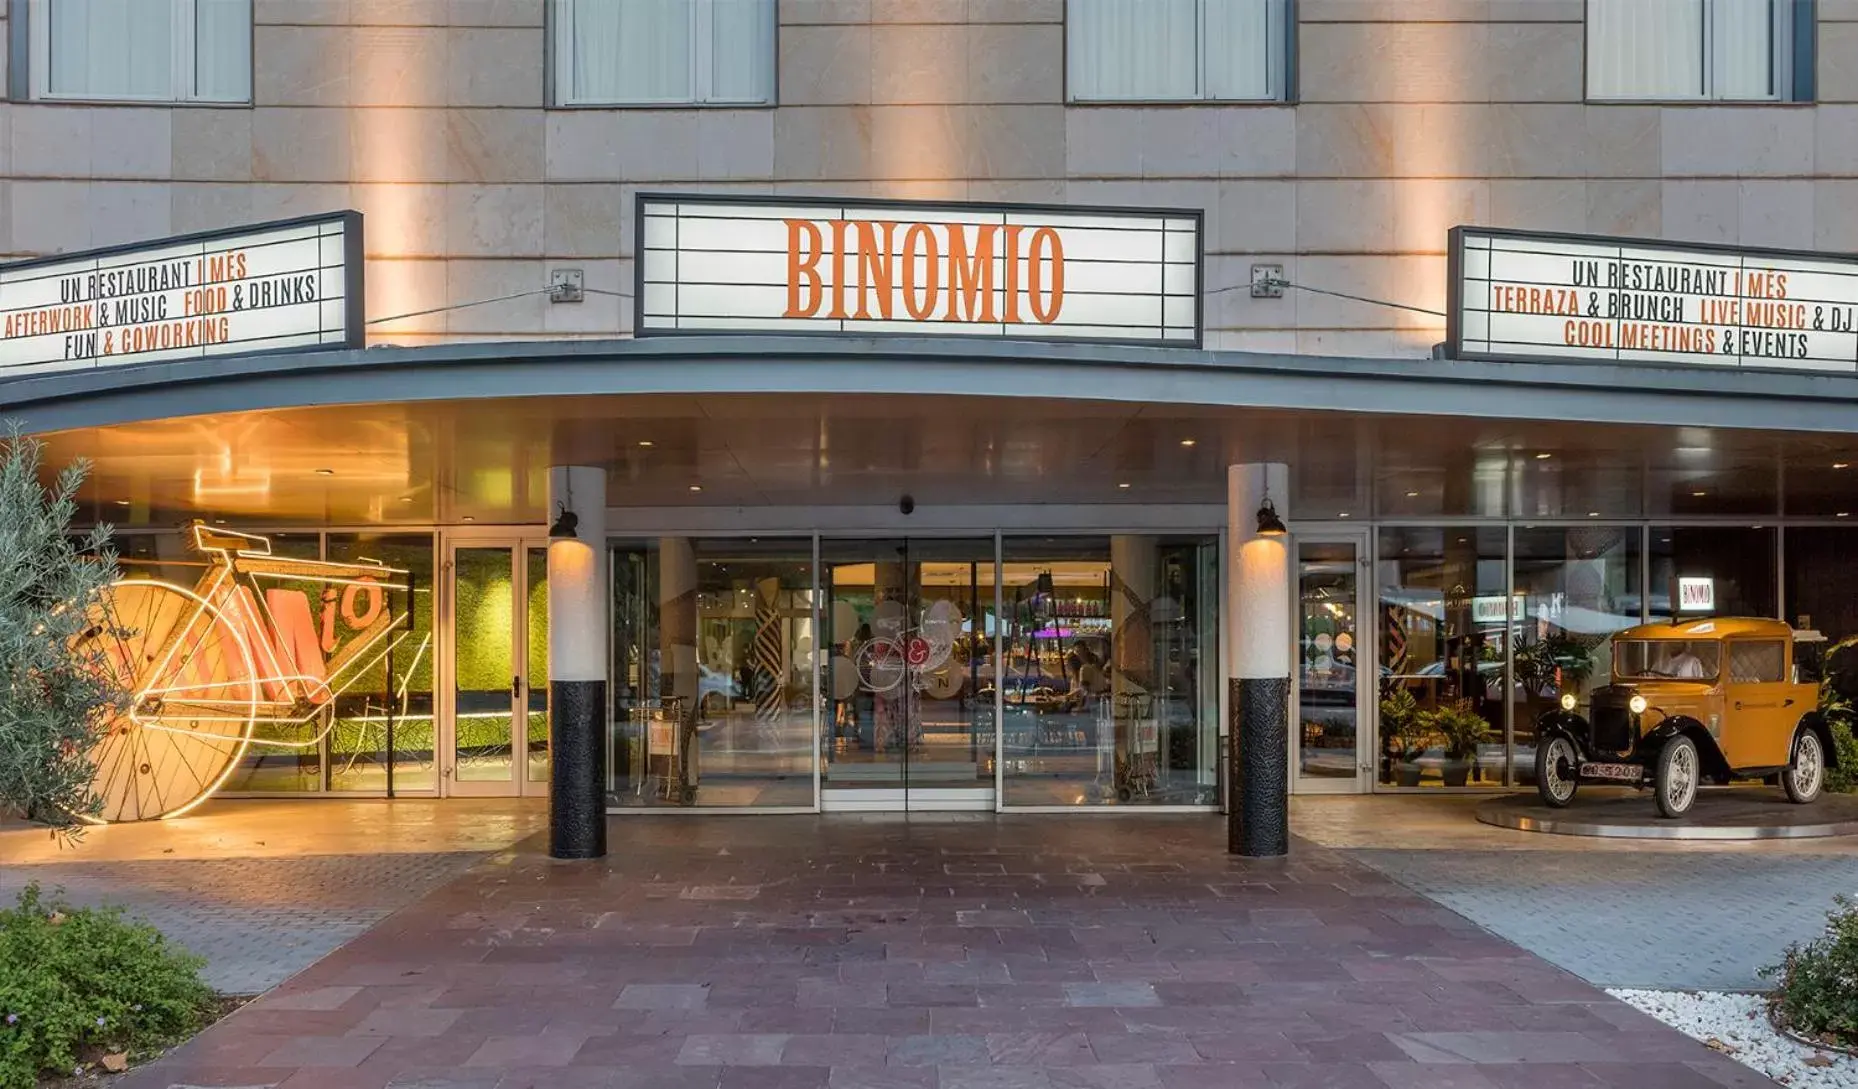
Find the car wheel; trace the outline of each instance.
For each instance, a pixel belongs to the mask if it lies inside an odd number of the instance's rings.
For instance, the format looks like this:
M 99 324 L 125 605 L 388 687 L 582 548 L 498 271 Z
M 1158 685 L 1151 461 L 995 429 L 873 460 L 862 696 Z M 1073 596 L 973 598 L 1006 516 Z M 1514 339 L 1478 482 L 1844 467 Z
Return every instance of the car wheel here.
M 1812 729 L 1799 729 L 1795 738 L 1788 768 L 1780 777 L 1786 794 L 1791 802 L 1802 804 L 1813 802 L 1820 795 L 1824 780 L 1824 751 L 1819 737 Z
M 1681 735 L 1672 738 L 1662 747 L 1656 760 L 1655 777 L 1655 796 L 1659 811 L 1665 818 L 1678 818 L 1686 814 L 1694 802 L 1700 780 L 1700 763 L 1696 744 L 1689 738 Z
M 1535 755 L 1535 777 L 1539 796 L 1546 805 L 1552 808 L 1563 808 L 1571 802 L 1577 790 L 1579 761 L 1572 742 L 1563 735 L 1555 734 L 1537 747 Z

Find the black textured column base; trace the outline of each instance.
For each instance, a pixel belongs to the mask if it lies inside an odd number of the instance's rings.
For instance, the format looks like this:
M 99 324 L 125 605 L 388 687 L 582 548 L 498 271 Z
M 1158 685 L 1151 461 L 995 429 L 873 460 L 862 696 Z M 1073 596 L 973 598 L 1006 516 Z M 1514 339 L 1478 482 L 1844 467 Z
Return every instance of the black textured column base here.
M 1279 857 L 1288 854 L 1288 782 L 1289 678 L 1234 678 L 1230 680 L 1229 707 L 1230 764 L 1228 778 L 1228 848 L 1230 853 L 1248 857 Z
M 593 859 L 606 855 L 605 781 L 606 681 L 553 681 L 550 686 L 551 785 L 549 839 L 550 856 L 559 859 Z

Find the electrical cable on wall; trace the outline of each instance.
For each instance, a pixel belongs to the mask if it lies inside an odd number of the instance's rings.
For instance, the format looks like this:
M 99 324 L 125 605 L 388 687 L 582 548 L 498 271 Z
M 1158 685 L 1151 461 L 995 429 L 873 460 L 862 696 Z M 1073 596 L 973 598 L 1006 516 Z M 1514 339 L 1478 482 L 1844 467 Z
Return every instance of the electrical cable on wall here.
M 1250 282 L 1226 286 L 1208 291 L 1209 295 L 1242 289 L 1250 290 L 1256 287 L 1274 287 L 1287 288 L 1374 305 L 1447 318 L 1446 312 L 1412 305 L 1309 286 L 1276 277 L 1256 283 Z

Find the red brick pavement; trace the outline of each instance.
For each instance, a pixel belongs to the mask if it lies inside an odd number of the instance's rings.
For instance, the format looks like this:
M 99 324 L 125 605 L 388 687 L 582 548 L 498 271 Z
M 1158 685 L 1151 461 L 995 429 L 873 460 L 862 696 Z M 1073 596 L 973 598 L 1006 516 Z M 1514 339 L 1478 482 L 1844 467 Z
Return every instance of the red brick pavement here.
M 1230 859 L 1217 818 L 1058 816 L 923 820 L 762 816 L 616 818 L 609 827 L 613 856 L 598 863 L 552 863 L 535 840 L 477 866 L 158 1062 L 125 1078 L 120 1089 L 271 1085 L 325 1089 L 1224 1089 L 1301 1086 L 1329 1089 L 1651 1089 L 1772 1084 L 1444 909 L 1333 853 L 1301 842 L 1288 862 Z

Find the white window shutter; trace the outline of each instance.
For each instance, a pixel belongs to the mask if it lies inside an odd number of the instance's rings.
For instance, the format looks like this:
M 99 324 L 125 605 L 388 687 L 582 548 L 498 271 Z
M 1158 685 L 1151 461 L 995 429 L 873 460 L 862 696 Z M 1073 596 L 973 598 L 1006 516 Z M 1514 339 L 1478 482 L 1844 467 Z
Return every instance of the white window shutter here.
M 194 96 L 204 101 L 239 102 L 250 100 L 252 85 L 251 56 L 251 0 L 193 0 L 195 7 L 195 77 Z
M 1073 98 L 1086 101 L 1146 100 L 1188 100 L 1200 97 L 1198 32 L 1199 0 L 1071 0 L 1067 10 L 1069 45 L 1067 61 Z
M 774 0 L 709 0 L 711 11 L 708 100 L 722 102 L 763 103 L 773 100 L 776 15 Z
M 1774 36 L 1778 24 L 1775 0 L 1713 0 L 1711 36 L 1712 52 L 1712 97 L 1720 99 L 1760 99 L 1774 96 L 1780 89 L 1774 83 L 1774 61 L 1777 51 Z
M 50 47 L 45 87 L 51 95 L 97 98 L 133 98 L 166 99 L 174 96 L 174 7 L 170 0 L 53 0 L 46 6 Z
M 1204 25 L 1205 97 L 1226 100 L 1257 100 L 1277 97 L 1274 57 L 1283 47 L 1282 0 L 1203 0 L 1205 13 Z

